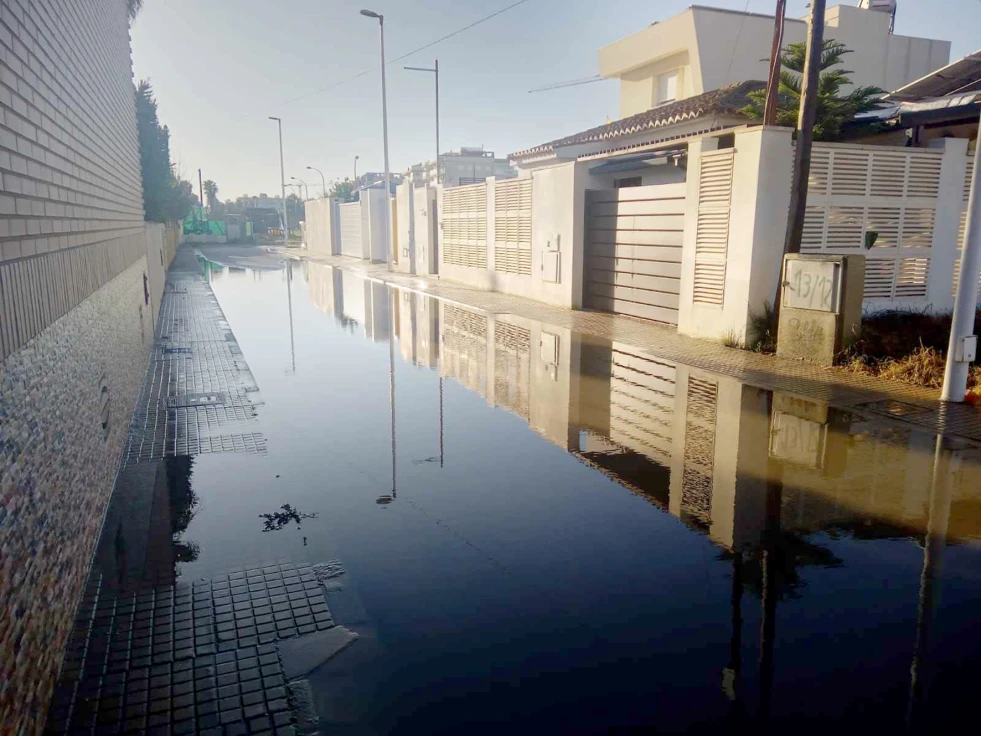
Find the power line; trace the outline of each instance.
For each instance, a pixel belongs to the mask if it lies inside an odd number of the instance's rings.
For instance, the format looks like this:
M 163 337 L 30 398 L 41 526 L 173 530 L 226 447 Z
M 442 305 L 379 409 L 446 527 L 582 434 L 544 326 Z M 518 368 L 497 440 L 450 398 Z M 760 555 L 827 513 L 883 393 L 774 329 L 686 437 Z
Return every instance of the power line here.
M 528 93 L 534 93 L 569 87 L 578 86 L 603 81 L 605 78 L 600 75 L 596 75 L 592 77 L 556 83 L 529 90 Z
M 386 62 L 386 67 L 405 59 L 419 52 L 429 48 L 498 16 L 518 6 L 528 2 L 528 0 L 519 0 L 452 32 L 393 59 Z M 314 91 L 286 101 L 282 104 L 291 104 L 332 89 L 377 71 L 381 68 L 376 66 Z
M 729 83 L 728 79 L 731 70 L 741 34 L 750 3 L 750 0 L 746 0 L 746 2 L 735 37 L 734 44 L 725 75 L 723 78 L 723 87 Z

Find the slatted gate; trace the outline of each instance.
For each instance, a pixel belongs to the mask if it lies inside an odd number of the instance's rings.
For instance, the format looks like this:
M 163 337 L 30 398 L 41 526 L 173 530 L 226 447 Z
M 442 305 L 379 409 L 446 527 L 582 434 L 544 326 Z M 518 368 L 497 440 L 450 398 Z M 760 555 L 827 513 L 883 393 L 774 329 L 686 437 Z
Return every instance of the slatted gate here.
M 678 323 L 678 314 L 685 203 L 685 183 L 676 183 L 606 190 L 587 190 L 586 195 L 586 250 L 584 302 L 587 307 L 674 324 Z

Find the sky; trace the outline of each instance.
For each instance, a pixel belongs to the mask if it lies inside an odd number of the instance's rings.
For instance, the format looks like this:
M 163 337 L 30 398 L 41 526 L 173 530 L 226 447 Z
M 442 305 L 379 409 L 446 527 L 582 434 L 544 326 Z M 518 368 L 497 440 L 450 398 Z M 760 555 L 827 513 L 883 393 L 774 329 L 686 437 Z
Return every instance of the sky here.
M 183 176 L 196 182 L 198 168 L 218 185 L 220 199 L 280 191 L 278 139 L 273 115 L 283 119 L 285 175 L 306 181 L 311 197 L 320 193 L 320 175 L 306 167 L 320 168 L 328 181 L 353 176 L 356 154 L 359 172 L 383 170 L 378 22 L 358 14 L 363 6 L 384 14 L 386 57 L 392 60 L 511 4 L 514 0 L 230 0 L 147 0 L 131 29 L 135 80 L 149 78 L 156 94 L 161 122 L 170 128 L 172 156 Z M 398 172 L 435 155 L 433 74 L 403 70 L 403 65 L 428 66 L 440 59 L 440 134 L 442 151 L 478 144 L 502 156 L 618 118 L 618 84 L 615 79 L 531 94 L 529 89 L 597 75 L 596 49 L 686 9 L 689 0 L 526 0 L 512 9 L 387 68 L 390 168 Z M 981 0 L 899 0 L 896 33 L 951 40 L 951 60 L 981 48 Z M 703 4 L 772 14 L 774 0 L 703 0 Z M 807 14 L 805 0 L 787 0 L 789 18 Z

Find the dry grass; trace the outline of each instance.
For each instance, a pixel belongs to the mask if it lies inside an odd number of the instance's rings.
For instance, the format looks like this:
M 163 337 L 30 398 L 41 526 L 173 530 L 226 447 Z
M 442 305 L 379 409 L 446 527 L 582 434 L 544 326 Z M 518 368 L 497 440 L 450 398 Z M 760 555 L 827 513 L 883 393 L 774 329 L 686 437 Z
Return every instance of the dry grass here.
M 921 345 L 908 355 L 897 358 L 890 357 L 875 359 L 865 355 L 854 355 L 841 366 L 853 372 L 899 381 L 922 387 L 941 388 L 943 384 L 946 358 L 945 353 L 933 347 Z M 981 392 L 981 366 L 973 365 L 969 374 L 968 385 L 969 391 Z
M 838 356 L 836 363 L 840 368 L 862 374 L 896 380 L 921 387 L 942 388 L 946 356 L 951 324 L 951 315 L 912 310 L 893 310 L 864 315 L 860 330 L 851 345 Z M 774 353 L 776 348 L 777 317 L 772 306 L 767 302 L 762 313 L 751 315 L 750 336 L 745 348 L 758 352 Z M 969 377 L 968 400 L 981 405 L 981 366 L 973 365 Z M 977 312 L 973 334 L 981 334 L 981 311 Z M 724 339 L 723 344 L 729 345 L 732 341 Z

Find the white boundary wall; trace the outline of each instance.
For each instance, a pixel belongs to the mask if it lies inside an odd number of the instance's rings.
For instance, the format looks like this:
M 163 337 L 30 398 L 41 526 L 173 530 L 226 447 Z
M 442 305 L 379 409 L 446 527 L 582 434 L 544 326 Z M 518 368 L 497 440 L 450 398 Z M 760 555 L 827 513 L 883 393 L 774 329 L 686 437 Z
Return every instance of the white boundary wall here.
M 339 228 L 337 202 L 333 198 L 312 200 L 305 202 L 306 218 L 305 223 L 305 241 L 309 251 L 324 255 L 332 255 L 340 252 L 340 238 L 339 233 L 335 231 Z
M 441 277 L 468 284 L 477 288 L 521 296 L 559 306 L 578 308 L 582 307 L 582 292 L 585 219 L 584 215 L 585 191 L 590 179 L 587 163 L 582 162 L 569 162 L 521 173 L 531 179 L 531 275 L 504 272 L 495 268 L 496 236 L 496 179 L 488 178 L 484 184 L 470 186 L 486 186 L 486 202 L 481 219 L 483 257 L 479 266 L 467 266 L 447 262 L 446 236 L 448 219 L 444 202 L 448 188 L 439 187 L 437 197 L 440 226 L 439 235 L 439 272 Z
M 867 257 L 864 306 L 867 312 L 895 309 L 950 312 L 967 160 L 965 140 L 945 138 L 935 150 L 847 144 L 816 144 L 802 246 L 803 253 L 862 254 Z M 793 150 L 790 129 L 755 127 L 735 132 L 730 202 L 721 237 L 717 221 L 708 222 L 701 204 L 714 195 L 705 189 L 719 186 L 715 180 L 702 185 L 703 159 L 715 155 L 718 137 L 706 137 L 689 143 L 688 176 L 679 332 L 703 338 L 748 340 L 750 320 L 775 298 L 788 213 Z M 708 256 L 698 254 L 706 245 L 723 268 L 721 282 L 717 270 L 696 269 Z M 875 230 L 880 236 L 871 250 L 864 247 L 865 232 Z M 714 276 L 709 300 L 704 280 Z

